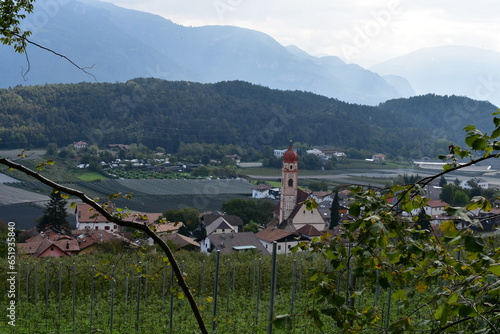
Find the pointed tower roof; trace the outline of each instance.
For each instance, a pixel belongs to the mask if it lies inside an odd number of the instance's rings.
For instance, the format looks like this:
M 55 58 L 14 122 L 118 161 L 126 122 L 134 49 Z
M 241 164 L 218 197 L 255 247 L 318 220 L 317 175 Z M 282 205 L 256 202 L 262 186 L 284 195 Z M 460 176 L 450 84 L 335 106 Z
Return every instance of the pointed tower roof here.
M 293 150 L 292 143 L 290 143 L 290 145 L 287 151 L 285 152 L 283 156 L 284 162 L 289 163 L 296 163 L 298 159 L 298 154 Z

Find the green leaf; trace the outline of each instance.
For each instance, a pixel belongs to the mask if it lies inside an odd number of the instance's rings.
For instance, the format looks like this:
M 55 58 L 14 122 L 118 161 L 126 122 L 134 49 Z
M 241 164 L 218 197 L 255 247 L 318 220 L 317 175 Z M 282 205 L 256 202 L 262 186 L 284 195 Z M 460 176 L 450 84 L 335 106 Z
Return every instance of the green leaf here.
M 494 274 L 498 276 L 500 276 L 500 264 L 496 264 L 491 266 L 490 266 L 489 270 Z
M 476 127 L 473 125 L 467 125 L 463 130 L 467 132 L 468 132 L 476 130 Z
M 459 297 L 459 296 L 458 292 L 453 293 L 449 298 L 448 297 L 447 303 L 450 304 L 456 303 Z
M 497 125 L 497 128 L 492 132 L 491 137 L 492 139 L 496 138 L 500 136 L 500 126 Z
M 479 151 L 483 150 L 488 146 L 488 142 L 487 140 L 483 138 L 478 138 L 480 139 L 475 140 L 471 148 L 474 150 L 478 150 Z
M 407 298 L 406 291 L 401 289 L 402 290 L 397 290 L 392 296 L 394 300 L 406 300 Z
M 477 253 L 482 252 L 484 248 L 484 241 L 480 236 L 476 235 L 469 235 L 465 236 L 464 241 L 465 249 L 470 252 Z
M 358 217 L 360 213 L 361 209 L 359 204 L 358 203 L 354 203 L 350 205 L 349 210 L 349 214 L 355 216 L 353 217 Z
M 455 222 L 452 220 L 446 220 L 448 221 L 443 221 L 440 226 L 441 231 L 447 236 L 451 237 L 455 237 L 459 232 L 456 228 L 455 226 Z
M 277 328 L 282 329 L 286 329 L 291 328 L 292 324 L 292 317 L 288 314 L 283 314 L 285 315 L 280 315 L 276 316 L 273 320 L 273 323 Z
M 500 118 L 496 117 L 493 118 L 493 123 L 494 123 L 496 127 L 500 127 Z
M 458 312 L 461 318 L 462 317 L 475 316 L 475 312 L 473 307 L 470 305 L 466 304 L 460 306 Z
M 468 136 L 465 138 L 465 142 L 468 146 L 472 148 L 474 143 L 479 137 L 477 134 L 473 134 L 473 135 Z

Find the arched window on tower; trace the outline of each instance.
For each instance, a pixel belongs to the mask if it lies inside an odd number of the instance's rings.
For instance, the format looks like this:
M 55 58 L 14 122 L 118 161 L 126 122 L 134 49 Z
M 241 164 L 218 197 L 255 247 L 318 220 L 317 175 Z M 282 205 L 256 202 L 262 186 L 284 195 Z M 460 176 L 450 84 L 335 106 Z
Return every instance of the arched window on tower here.
M 293 187 L 293 179 L 289 179 L 288 184 L 289 187 Z

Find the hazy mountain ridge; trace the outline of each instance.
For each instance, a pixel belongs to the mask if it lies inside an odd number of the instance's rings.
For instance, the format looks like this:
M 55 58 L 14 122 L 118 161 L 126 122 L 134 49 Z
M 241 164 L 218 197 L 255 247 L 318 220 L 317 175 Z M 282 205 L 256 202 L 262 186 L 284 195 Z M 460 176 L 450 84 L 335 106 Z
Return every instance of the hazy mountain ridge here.
M 373 105 L 400 96 L 381 76 L 355 65 L 348 65 L 335 57 L 298 57 L 271 37 L 261 32 L 229 26 L 183 27 L 156 15 L 121 8 L 108 3 L 87 0 L 82 2 L 74 0 L 60 6 L 42 26 L 34 26 L 32 40 L 67 56 L 81 66 L 94 66 L 89 70 L 99 82 L 123 82 L 136 77 L 153 77 L 171 80 L 184 80 L 205 83 L 232 80 L 242 80 L 278 89 L 308 91 L 349 102 Z M 26 82 L 20 74 L 27 66 L 26 59 L 21 55 L 15 55 L 10 48 L 3 46 L 0 50 L 0 55 L 4 61 L 0 65 L 0 70 L 5 74 L 0 79 L 0 87 L 53 83 L 74 83 L 84 81 L 93 81 L 92 77 L 77 70 L 63 60 L 51 54 L 33 47 L 28 49 L 31 66 Z
M 494 51 L 464 46 L 441 46 L 421 49 L 400 57 L 393 58 L 370 68 L 381 75 L 395 75 L 403 77 L 408 80 L 416 95 L 420 95 L 432 93 L 442 95 L 460 95 L 467 96 L 476 100 L 487 100 L 500 107 L 500 53 Z

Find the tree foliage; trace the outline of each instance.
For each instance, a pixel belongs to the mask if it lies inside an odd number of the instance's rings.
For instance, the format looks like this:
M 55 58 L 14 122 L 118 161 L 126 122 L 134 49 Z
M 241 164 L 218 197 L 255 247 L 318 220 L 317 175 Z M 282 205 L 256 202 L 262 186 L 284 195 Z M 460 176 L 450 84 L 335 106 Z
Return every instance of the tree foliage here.
M 228 214 L 233 215 L 240 217 L 245 225 L 249 224 L 252 221 L 258 224 L 265 224 L 271 220 L 273 215 L 273 211 L 276 205 L 271 201 L 267 200 L 252 199 L 246 200 L 234 198 L 222 204 L 221 209 L 224 212 Z
M 332 240 L 321 238 L 311 245 L 303 244 L 301 246 L 326 259 L 329 264 L 327 270 L 313 271 L 311 279 L 315 284 L 311 292 L 317 306 L 309 312 L 321 327 L 321 316 L 330 316 L 344 333 L 357 333 L 364 331 L 372 333 L 387 332 L 393 333 L 412 332 L 432 333 L 447 332 L 478 333 L 498 333 L 500 326 L 500 248 L 494 239 L 480 232 L 481 218 L 470 213 L 480 210 L 487 212 L 493 207 L 486 198 L 478 196 L 473 198 L 463 207 L 450 207 L 446 210 L 450 219 L 432 227 L 427 223 L 431 218 L 421 211 L 427 201 L 423 190 L 427 184 L 450 172 L 487 159 L 500 158 L 500 118 L 494 117 L 495 130 L 490 134 L 484 133 L 472 126 L 465 127 L 467 149 L 456 148 L 451 154 L 440 156 L 447 162 L 442 173 L 424 178 L 411 185 L 397 185 L 387 189 L 364 189 L 360 187 L 352 187 L 353 201 L 348 211 L 355 219 L 350 222 L 344 222 L 340 231 Z M 373 298 L 375 286 L 387 291 L 399 311 L 389 319 L 384 316 L 387 311 L 375 303 L 368 305 L 356 301 L 362 299 Z M 348 294 L 339 293 L 339 284 L 347 280 Z M 470 162 L 461 166 L 457 161 L 470 157 Z M 408 213 L 419 210 L 420 214 L 413 216 Z
M 8 45 L 12 45 L 15 51 L 21 53 L 25 51 L 27 42 L 26 39 L 31 35 L 31 31 L 23 31 L 20 26 L 21 22 L 26 16 L 26 14 L 31 13 L 34 7 L 33 6 L 34 0 L 3 0 L 0 4 L 0 43 Z
M 186 235 L 190 232 L 195 230 L 199 225 L 199 215 L 200 213 L 198 209 L 191 207 L 180 208 L 182 209 L 173 210 L 169 210 L 163 213 L 161 217 L 169 222 L 177 223 L 181 223 L 185 226 L 183 229 Z

